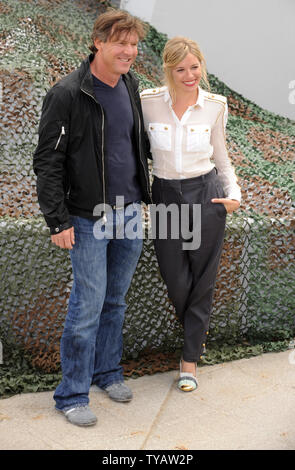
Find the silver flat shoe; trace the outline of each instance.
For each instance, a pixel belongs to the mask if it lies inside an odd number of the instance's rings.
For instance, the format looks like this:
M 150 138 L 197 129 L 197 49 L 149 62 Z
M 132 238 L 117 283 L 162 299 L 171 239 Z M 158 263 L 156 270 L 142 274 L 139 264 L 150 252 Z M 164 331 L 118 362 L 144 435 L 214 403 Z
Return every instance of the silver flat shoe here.
M 192 373 L 186 372 L 182 372 L 181 370 L 182 360 L 180 360 L 180 372 L 178 381 L 178 385 L 177 385 L 180 390 L 186 392 L 194 391 L 198 386 L 198 382 L 196 376 Z

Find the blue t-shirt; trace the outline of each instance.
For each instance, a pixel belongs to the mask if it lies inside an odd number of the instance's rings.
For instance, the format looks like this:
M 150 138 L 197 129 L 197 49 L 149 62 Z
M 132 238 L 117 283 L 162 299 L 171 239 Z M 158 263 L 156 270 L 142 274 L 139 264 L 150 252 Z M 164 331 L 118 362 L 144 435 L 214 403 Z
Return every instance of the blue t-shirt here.
M 108 183 L 107 190 L 107 202 L 112 205 L 116 203 L 116 196 L 124 196 L 124 203 L 134 202 L 142 199 L 142 194 L 137 175 L 138 171 L 133 142 L 134 138 L 134 119 L 129 94 L 122 76 L 114 88 L 101 81 L 92 74 L 95 95 L 97 100 L 103 107 L 105 118 L 105 159 L 107 171 L 107 179 Z

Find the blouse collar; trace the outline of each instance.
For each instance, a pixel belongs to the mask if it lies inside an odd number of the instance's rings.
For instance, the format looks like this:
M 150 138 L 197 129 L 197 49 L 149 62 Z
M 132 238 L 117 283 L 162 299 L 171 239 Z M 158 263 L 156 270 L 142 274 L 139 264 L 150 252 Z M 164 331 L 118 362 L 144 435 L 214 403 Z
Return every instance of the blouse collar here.
M 198 97 L 195 104 L 191 106 L 197 107 L 198 106 L 204 108 L 204 102 L 205 94 L 206 92 L 199 86 L 198 85 L 199 94 L 198 92 Z M 168 100 L 171 105 L 172 103 L 171 97 L 167 86 L 165 92 L 164 97 L 164 101 L 167 102 Z

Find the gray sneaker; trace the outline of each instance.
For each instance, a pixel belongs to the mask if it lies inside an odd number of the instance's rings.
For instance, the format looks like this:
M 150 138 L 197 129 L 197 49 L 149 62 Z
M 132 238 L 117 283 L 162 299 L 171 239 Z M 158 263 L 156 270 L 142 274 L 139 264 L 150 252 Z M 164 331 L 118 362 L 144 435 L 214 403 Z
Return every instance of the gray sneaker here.
M 108 393 L 108 396 L 113 400 L 119 402 L 127 402 L 131 401 L 132 397 L 133 397 L 132 392 L 124 383 L 125 382 L 118 382 L 106 387 L 106 388 L 103 389 Z
M 76 405 L 69 409 L 65 410 L 57 410 L 62 412 L 68 420 L 70 422 L 73 424 L 80 426 L 90 426 L 96 424 L 97 420 L 96 416 L 93 414 L 88 405 Z

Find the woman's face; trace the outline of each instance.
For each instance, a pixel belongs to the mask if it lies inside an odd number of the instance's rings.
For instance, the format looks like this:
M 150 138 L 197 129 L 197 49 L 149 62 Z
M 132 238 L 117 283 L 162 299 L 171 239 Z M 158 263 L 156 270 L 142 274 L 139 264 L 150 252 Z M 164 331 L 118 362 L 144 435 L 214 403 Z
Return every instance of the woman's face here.
M 176 92 L 195 92 L 200 82 L 202 74 L 202 70 L 201 65 L 197 57 L 191 53 L 188 53 L 186 57 L 176 66 L 172 70 L 172 76 L 174 81 Z

